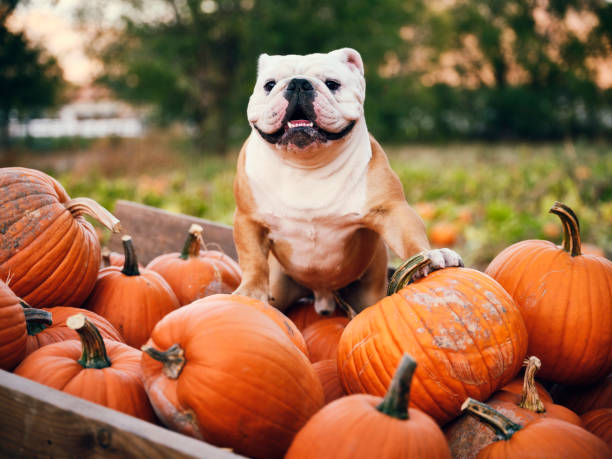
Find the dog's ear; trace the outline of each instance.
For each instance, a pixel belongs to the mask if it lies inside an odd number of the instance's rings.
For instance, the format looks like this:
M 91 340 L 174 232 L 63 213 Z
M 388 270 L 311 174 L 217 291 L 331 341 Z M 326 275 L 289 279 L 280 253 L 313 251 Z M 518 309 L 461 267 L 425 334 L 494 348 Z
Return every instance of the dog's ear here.
M 259 58 L 258 59 L 258 64 L 257 68 L 258 70 L 258 74 L 262 72 L 262 71 L 270 60 L 270 56 L 269 55 L 264 53 L 265 54 L 260 54 Z
M 330 52 L 334 55 L 338 57 L 340 61 L 344 63 L 352 69 L 358 71 L 362 77 L 364 74 L 364 67 L 362 59 L 360 53 L 354 49 L 350 48 L 343 48 Z

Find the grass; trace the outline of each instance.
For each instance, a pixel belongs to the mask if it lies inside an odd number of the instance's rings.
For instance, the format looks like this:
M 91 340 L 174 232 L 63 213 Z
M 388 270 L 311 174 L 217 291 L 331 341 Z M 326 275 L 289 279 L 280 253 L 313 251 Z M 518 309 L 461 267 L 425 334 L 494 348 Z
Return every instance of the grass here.
M 573 208 L 580 218 L 583 240 L 603 249 L 609 259 L 612 254 L 612 147 L 606 143 L 566 143 L 549 144 L 466 144 L 386 146 L 391 164 L 403 183 L 407 200 L 420 212 L 430 232 L 444 225 L 457 235 L 452 245 L 464 258 L 466 265 L 483 269 L 496 254 L 511 243 L 526 239 L 547 239 L 559 244 L 562 238 L 561 224 L 547 211 L 555 201 L 561 201 Z M 202 154 L 175 136 L 157 132 L 146 138 L 133 140 L 105 139 L 74 149 L 41 154 L 23 149 L 12 155 L 10 164 L 41 169 L 58 179 L 72 196 L 88 196 L 112 210 L 117 199 L 126 199 L 173 211 L 231 224 L 234 210 L 233 182 L 237 150 L 224 157 Z

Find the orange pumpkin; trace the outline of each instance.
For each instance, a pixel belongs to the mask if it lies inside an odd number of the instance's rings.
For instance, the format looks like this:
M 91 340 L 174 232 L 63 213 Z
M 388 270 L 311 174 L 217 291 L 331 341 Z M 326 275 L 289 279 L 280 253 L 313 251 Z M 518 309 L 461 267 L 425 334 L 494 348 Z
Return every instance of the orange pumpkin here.
M 202 236 L 203 229 L 200 225 L 194 224 L 190 227 L 182 252 L 176 252 L 161 255 L 155 258 L 146 267 L 157 272 L 165 279 L 175 292 L 182 306 L 195 300 L 212 294 L 223 293 L 230 293 L 237 288 L 241 280 L 241 272 L 238 264 L 230 257 L 219 251 L 206 249 Z
M 52 308 L 42 310 L 49 313 L 51 321 L 48 323 L 42 323 L 38 320 L 34 321 L 30 320 L 28 328 L 28 338 L 26 344 L 26 356 L 43 346 L 54 343 L 67 340 L 78 340 L 79 336 L 77 332 L 68 327 L 67 322 L 68 318 L 79 313 L 84 314 L 96 327 L 103 338 L 120 342 L 125 342 L 123 338 L 115 328 L 103 317 L 91 311 L 84 309 L 60 306 L 55 306 Z
M 612 451 L 605 442 L 581 427 L 553 418 L 541 418 L 522 424 L 513 422 L 501 413 L 487 405 L 472 399 L 467 399 L 462 408 L 474 415 L 491 427 L 495 432 L 498 439 L 476 452 L 479 459 L 491 459 L 533 457 L 568 458 L 587 457 L 591 459 L 603 459 L 612 457 Z
M 342 334 L 338 348 L 338 363 L 341 380 L 347 393 L 364 392 L 379 395 L 383 394 L 390 381 L 391 368 L 396 366 L 404 352 L 412 354 L 420 363 L 415 375 L 411 403 L 443 424 L 459 414 L 462 402 L 468 396 L 486 399 L 496 390 L 510 381 L 520 370 L 527 346 L 527 336 L 523 320 L 512 298 L 490 277 L 476 270 L 465 268 L 448 268 L 436 271 L 398 291 L 428 259 L 422 255 L 418 255 L 405 262 L 390 282 L 390 295 L 364 310 L 351 320 Z
M 290 320 L 297 326 L 299 330 L 303 332 L 308 326 L 317 321 L 333 317 L 346 317 L 346 313 L 340 308 L 336 307 L 332 313 L 328 315 L 320 315 L 314 308 L 314 300 L 311 298 L 302 298 L 291 306 L 285 313 Z
M 76 314 L 67 320 L 68 326 L 79 334 L 80 340 L 69 340 L 47 345 L 37 350 L 24 359 L 14 372 L 19 375 L 67 393 L 149 421 L 155 421 L 155 416 L 149 402 L 141 379 L 140 366 L 141 352 L 123 343 L 103 339 L 97 329 L 84 314 Z
M 563 247 L 558 247 L 550 241 L 528 240 L 514 244 L 503 250 L 491 263 L 485 271 L 502 285 L 515 300 L 524 318 L 529 336 L 528 353 L 539 357 L 543 363 L 540 378 L 566 384 L 584 385 L 600 380 L 612 371 L 612 262 L 602 257 L 581 254 L 579 223 L 574 211 L 560 203 L 555 203 L 550 211 L 561 218 L 564 230 Z
M 127 344 L 137 348 L 146 342 L 155 324 L 168 313 L 180 307 L 178 300 L 172 289 L 158 273 L 145 268 L 139 269 L 131 237 L 126 235 L 122 238 L 125 254 L 125 263 L 123 267 L 111 266 L 100 270 L 98 279 L 90 296 L 87 300 L 84 307 L 91 310 L 105 318 L 115 327 L 124 338 Z
M 282 457 L 295 434 L 324 403 L 323 389 L 308 359 L 290 340 L 274 321 L 258 310 L 233 300 L 236 295 L 227 295 L 222 299 L 215 295 L 198 300 L 167 315 L 156 325 L 144 350 L 142 365 L 145 387 L 158 415 L 166 426 L 216 445 L 233 449 L 236 453 L 257 458 L 269 458 Z
M 434 420 L 418 409 L 408 407 L 408 403 L 412 376 L 417 363 L 407 355 L 402 358 L 384 398 L 367 394 L 356 394 L 340 398 L 327 405 L 313 416 L 296 436 L 286 456 L 287 459 L 312 458 L 348 459 L 358 457 L 387 459 L 419 457 L 436 458 L 450 458 L 450 452 L 440 429 Z
M 337 363 L 335 359 L 329 359 L 327 360 L 320 360 L 312 364 L 312 366 L 322 385 L 325 397 L 325 405 L 345 395 L 338 374 Z
M 451 247 L 456 244 L 459 236 L 459 230 L 456 225 L 450 222 L 441 221 L 432 225 L 428 232 L 429 239 L 434 246 L 439 247 Z
M 586 429 L 603 440 L 612 448 L 612 408 L 605 408 L 589 411 L 581 416 L 581 417 Z
M 95 283 L 100 263 L 100 247 L 96 233 L 92 225 L 86 221 L 83 215 L 91 216 L 115 232 L 119 229 L 118 220 L 93 200 L 82 198 L 71 199 L 61 185 L 53 178 L 37 170 L 13 167 L 0 169 L 0 194 L 2 201 L 0 208 L 0 278 L 6 282 L 11 279 L 10 285 L 15 294 L 34 307 L 54 306 L 58 304 L 79 307 L 91 291 Z
M 323 360 L 332 359 L 336 360 L 337 354 L 338 343 L 344 329 L 349 322 L 349 319 L 345 317 L 335 317 L 321 320 L 313 323 L 303 331 L 303 336 L 307 346 L 310 359 L 313 363 Z
M 31 331 L 43 323 L 49 325 L 51 322 L 51 315 L 49 312 L 31 308 L 20 299 L 14 293 L 4 282 L 0 280 L 0 368 L 6 370 L 12 370 L 15 366 L 21 362 L 26 355 L 27 344 Z
M 578 387 L 561 385 L 555 385 L 551 390 L 554 400 L 558 403 L 581 415 L 591 410 L 605 408 L 612 408 L 612 374 L 609 374 L 605 379 L 589 386 Z

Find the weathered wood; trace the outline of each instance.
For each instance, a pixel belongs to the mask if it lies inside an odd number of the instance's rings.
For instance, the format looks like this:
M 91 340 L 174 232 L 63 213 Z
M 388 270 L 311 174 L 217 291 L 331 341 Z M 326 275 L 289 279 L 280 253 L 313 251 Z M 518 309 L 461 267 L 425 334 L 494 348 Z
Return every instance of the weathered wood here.
M 0 457 L 84 457 L 199 458 L 225 459 L 241 457 L 225 449 L 215 447 L 206 443 L 153 424 L 50 388 L 0 369 Z
M 220 250 L 237 261 L 236 249 L 234 245 L 232 227 L 195 217 L 175 213 L 128 201 L 118 200 L 112 213 L 120 220 L 122 228 L 121 235 L 113 235 L 110 240 L 109 249 L 122 253 L 121 236 L 127 234 L 132 236 L 139 263 L 145 265 L 155 257 L 161 254 L 171 252 L 177 252 L 182 249 L 190 224 L 197 223 L 203 227 L 203 237 L 209 248 Z

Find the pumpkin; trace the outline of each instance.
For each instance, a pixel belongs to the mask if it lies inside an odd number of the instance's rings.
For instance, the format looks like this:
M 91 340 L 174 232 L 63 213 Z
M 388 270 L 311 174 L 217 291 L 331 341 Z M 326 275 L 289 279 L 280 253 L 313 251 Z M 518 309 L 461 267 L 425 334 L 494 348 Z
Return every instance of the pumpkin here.
M 64 392 L 148 421 L 155 421 L 155 416 L 146 394 L 141 378 L 140 366 L 141 352 L 123 343 L 103 339 L 95 326 L 84 314 L 77 314 L 67 319 L 68 327 L 77 332 L 81 340 L 66 340 L 42 347 L 26 357 L 14 372 L 19 375 Z
M 591 459 L 612 457 L 612 451 L 604 441 L 581 427 L 553 418 L 541 418 L 522 424 L 513 422 L 500 412 L 485 404 L 472 399 L 467 399 L 462 408 L 479 418 L 495 431 L 498 441 L 494 441 L 477 452 L 479 459 L 534 457 L 566 458 L 587 457 Z
M 563 246 L 558 247 L 550 241 L 528 240 L 513 244 L 497 255 L 485 271 L 498 281 L 515 300 L 524 318 L 529 336 L 528 353 L 539 357 L 543 363 L 540 378 L 564 384 L 584 385 L 600 380 L 612 371 L 612 262 L 602 257 L 581 254 L 580 229 L 577 217 L 570 208 L 560 203 L 555 203 L 549 211 L 560 217 L 564 231 Z
M 344 329 L 349 322 L 349 319 L 345 317 L 337 317 L 320 320 L 310 325 L 303 331 L 303 336 L 307 346 L 309 355 L 311 362 L 315 363 L 321 360 L 336 359 L 338 343 L 341 335 Z
M 317 312 L 314 307 L 314 298 L 302 298 L 291 305 L 287 311 L 285 312 L 288 318 L 296 325 L 299 330 L 303 332 L 308 326 L 317 321 L 333 317 L 346 317 L 346 313 L 340 308 L 336 307 L 332 313 L 327 315 L 322 315 Z
M 190 228 L 182 252 L 169 253 L 161 255 L 155 258 L 148 264 L 147 268 L 157 272 L 167 281 L 174 291 L 181 305 L 188 304 L 199 298 L 218 293 L 230 293 L 237 288 L 241 280 L 241 272 L 237 262 L 230 257 L 219 251 L 206 248 L 202 235 L 203 228 L 199 225 L 193 224 Z
M 51 324 L 51 315 L 49 312 L 31 308 L 18 297 L 14 293 L 4 282 L 0 280 L 0 368 L 6 370 L 11 370 L 22 361 L 26 354 L 27 345 L 31 329 L 37 327 L 42 323 Z
M 606 408 L 602 409 L 596 409 L 583 414 L 581 417 L 585 427 L 588 431 L 594 434 L 603 440 L 612 448 L 612 408 Z
M 143 348 L 142 368 L 145 387 L 158 416 L 167 427 L 218 446 L 230 448 L 239 454 L 257 458 L 269 458 L 282 457 L 297 432 L 324 403 L 323 390 L 310 363 L 272 319 L 256 309 L 233 299 L 239 295 L 213 295 L 195 301 L 167 315 L 155 327 L 147 344 Z
M 583 423 L 577 415 L 564 407 L 550 402 L 543 402 L 540 398 L 534 379 L 536 371 L 540 368 L 541 363 L 538 358 L 533 356 L 527 360 L 522 392 L 518 393 L 510 392 L 504 389 L 497 391 L 486 403 L 490 407 L 501 412 L 513 422 L 523 425 L 536 419 L 544 417 L 558 419 L 582 427 Z M 445 426 L 444 431 L 453 457 L 470 458 L 475 458 L 478 452 L 487 445 L 497 440 L 495 433 L 477 418 L 468 414 L 464 414 Z
M 392 371 L 405 351 L 420 362 L 413 385 L 411 403 L 443 424 L 456 417 L 467 395 L 485 400 L 496 390 L 510 381 L 520 370 L 527 346 L 527 336 L 523 320 L 513 300 L 498 283 L 484 273 L 468 268 L 448 268 L 436 271 L 408 285 L 416 271 L 430 260 L 421 254 L 410 259 L 399 268 L 389 284 L 389 295 L 361 312 L 347 325 L 341 337 L 338 348 L 338 363 L 341 380 L 346 393 L 364 392 L 377 395 L 384 394 Z
M 54 307 L 42 310 L 50 313 L 50 322 L 42 321 L 38 318 L 34 318 L 28 319 L 28 336 L 26 344 L 26 356 L 43 346 L 54 343 L 67 340 L 78 340 L 79 336 L 77 332 L 67 326 L 67 322 L 68 318 L 79 313 L 84 314 L 96 327 L 100 333 L 103 339 L 108 339 L 120 342 L 125 342 L 123 338 L 115 328 L 103 317 L 91 311 L 78 308 L 59 306 Z M 26 314 L 30 311 L 25 310 Z
M 178 300 L 172 289 L 158 273 L 145 268 L 139 269 L 135 252 L 131 237 L 127 235 L 122 238 L 125 254 L 125 262 L 123 268 L 112 266 L 100 270 L 95 286 L 84 307 L 91 310 L 105 318 L 115 327 L 124 338 L 127 344 L 138 348 L 146 342 L 155 324 L 168 313 L 180 307 Z
M 0 169 L 0 279 L 9 282 L 14 293 L 30 305 L 40 308 L 59 304 L 79 307 L 91 291 L 95 283 L 100 263 L 100 245 L 94 228 L 82 215 L 89 215 L 116 233 L 120 229 L 118 220 L 93 200 L 86 198 L 71 199 L 58 181 L 40 171 L 24 168 L 11 167 Z
M 125 262 L 125 256 L 117 252 L 112 251 L 107 248 L 103 248 L 101 252 L 102 262 L 102 267 L 116 266 L 122 267 Z
M 580 415 L 595 409 L 606 408 L 612 408 L 612 374 L 609 374 L 606 378 L 599 382 L 588 386 L 576 386 L 556 385 L 551 389 L 552 395 L 556 402 L 567 407 Z
M 386 459 L 419 457 L 436 458 L 450 458 L 450 452 L 440 429 L 434 420 L 418 409 L 408 407 L 411 383 L 416 363 L 410 356 L 405 355 L 401 360 L 384 398 L 367 394 L 356 394 L 340 398 L 327 405 L 313 416 L 297 434 L 286 455 L 286 459 L 307 458 L 328 458 L 339 459 L 360 457 Z
M 329 359 L 327 360 L 320 360 L 312 364 L 313 368 L 322 385 L 325 397 L 325 405 L 345 395 L 338 374 L 337 363 L 335 359 Z
M 432 225 L 428 232 L 429 239 L 434 246 L 439 247 L 450 247 L 456 244 L 459 234 L 459 230 L 456 225 L 450 222 L 441 221 Z

